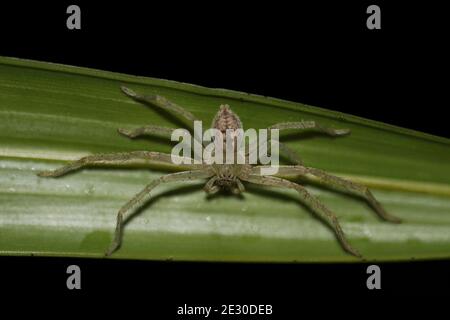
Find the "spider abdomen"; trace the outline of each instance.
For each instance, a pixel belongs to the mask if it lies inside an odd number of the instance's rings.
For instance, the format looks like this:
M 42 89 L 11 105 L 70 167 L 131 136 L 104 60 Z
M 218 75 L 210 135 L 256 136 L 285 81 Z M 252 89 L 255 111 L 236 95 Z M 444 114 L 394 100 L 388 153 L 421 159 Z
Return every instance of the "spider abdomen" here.
M 242 128 L 242 124 L 238 116 L 232 111 L 228 105 L 221 105 L 220 108 L 215 117 L 212 124 L 212 128 L 218 129 L 220 131 L 225 135 L 227 129 L 231 129 L 233 130 L 240 129 Z

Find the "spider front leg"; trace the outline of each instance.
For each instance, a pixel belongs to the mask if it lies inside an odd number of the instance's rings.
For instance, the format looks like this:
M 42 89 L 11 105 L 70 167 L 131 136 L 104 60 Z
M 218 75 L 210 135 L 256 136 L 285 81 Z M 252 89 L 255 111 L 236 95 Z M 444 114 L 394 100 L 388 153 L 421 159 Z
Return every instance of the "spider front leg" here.
M 168 138 L 170 142 L 172 137 L 172 133 L 176 130 L 180 130 L 180 129 L 176 129 L 165 127 L 159 126 L 150 125 L 133 129 L 118 128 L 118 132 L 121 134 L 129 138 L 133 139 L 137 137 L 146 136 L 156 136 L 164 138 Z M 192 144 L 191 140 L 192 134 L 186 129 L 182 129 L 184 131 L 182 132 L 183 136 L 182 137 L 183 141 L 188 141 Z M 195 138 L 200 144 L 204 144 L 198 137 L 194 136 L 194 140 Z M 198 160 L 202 160 L 199 158 L 198 156 Z
M 148 135 L 153 136 L 157 136 L 170 139 L 172 134 L 175 129 L 166 127 L 157 126 L 149 125 L 150 126 L 138 127 L 140 128 L 130 129 L 120 128 L 119 127 L 118 132 L 130 138 L 136 138 L 136 137 Z
M 105 254 L 107 257 L 119 248 L 122 242 L 123 228 L 124 224 L 136 210 L 144 205 L 151 197 L 151 191 L 156 187 L 162 183 L 181 181 L 186 181 L 196 179 L 202 179 L 211 177 L 214 174 L 208 170 L 195 170 L 191 171 L 187 171 L 168 174 L 157 179 L 148 185 L 121 208 L 118 213 L 114 239 Z
M 372 207 L 379 217 L 387 221 L 395 223 L 400 223 L 402 220 L 386 212 L 367 187 L 353 182 L 327 173 L 321 170 L 315 168 L 300 166 L 280 166 L 277 175 L 286 176 L 301 176 L 311 181 L 311 175 L 317 178 L 318 182 L 328 187 L 352 194 L 362 198 Z
M 122 85 L 121 89 L 126 95 L 139 102 L 150 104 L 159 108 L 182 119 L 189 129 L 193 130 L 194 121 L 201 121 L 188 111 L 165 98 L 158 95 L 142 95 Z M 172 132 L 174 129 L 156 126 L 146 126 L 135 130 L 119 129 L 119 132 L 125 135 L 133 138 L 139 135 L 148 134 L 154 134 L 165 137 L 171 137 Z M 205 146 L 201 136 L 197 136 L 194 131 L 193 137 L 201 144 Z
M 347 240 L 335 214 L 321 203 L 320 201 L 308 192 L 305 188 L 300 185 L 285 179 L 271 176 L 261 176 L 252 174 L 246 177 L 242 177 L 242 180 L 261 185 L 277 187 L 282 187 L 296 190 L 299 194 L 302 202 L 306 205 L 332 228 L 344 250 L 353 255 L 362 258 L 361 254 L 352 247 Z
M 122 153 L 102 154 L 87 156 L 75 161 L 55 170 L 43 171 L 40 172 L 36 175 L 43 177 L 56 177 L 64 175 L 70 172 L 84 167 L 97 166 L 121 165 L 126 166 L 136 164 L 141 164 L 149 162 L 159 162 L 173 164 L 171 155 L 157 152 L 139 151 L 133 151 L 135 152 Z M 189 158 L 184 158 L 185 163 L 193 163 L 193 160 Z
M 183 118 L 188 121 L 189 125 L 192 126 L 194 121 L 200 121 L 193 114 L 181 107 L 161 96 L 157 95 L 142 95 L 137 93 L 131 89 L 121 85 L 121 90 L 128 96 L 137 101 L 151 104 L 170 113 L 177 115 Z
M 314 121 L 303 121 L 299 122 L 285 122 L 274 124 L 267 129 L 276 129 L 281 130 L 294 129 L 309 130 L 323 133 L 332 136 L 341 136 L 346 135 L 350 133 L 350 129 L 335 129 L 318 124 Z
M 348 129 L 335 129 L 323 126 L 318 124 L 314 121 L 302 121 L 300 122 L 284 122 L 275 124 L 267 128 L 267 130 L 273 129 L 284 130 L 293 129 L 310 130 L 324 133 L 331 136 L 338 136 L 347 135 L 351 131 Z M 299 155 L 293 150 L 289 147 L 283 143 L 275 141 L 278 146 L 281 155 L 285 157 L 290 161 L 295 164 L 301 165 L 302 161 Z M 270 137 L 269 140 L 263 142 L 266 144 L 271 141 Z

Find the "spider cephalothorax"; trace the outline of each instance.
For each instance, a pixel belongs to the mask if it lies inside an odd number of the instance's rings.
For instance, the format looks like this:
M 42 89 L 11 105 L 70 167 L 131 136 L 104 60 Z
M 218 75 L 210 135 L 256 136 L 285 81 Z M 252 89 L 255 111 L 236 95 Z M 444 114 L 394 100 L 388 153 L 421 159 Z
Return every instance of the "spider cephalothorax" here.
M 197 163 L 193 161 L 186 165 L 190 170 L 165 175 L 153 181 L 137 194 L 120 209 L 117 215 L 117 222 L 114 240 L 105 255 L 110 255 L 121 245 L 124 222 L 140 207 L 151 198 L 151 190 L 163 183 L 196 179 L 207 179 L 204 189 L 208 193 L 212 194 L 223 188 L 237 194 L 246 191 L 242 182 L 268 186 L 287 188 L 294 190 L 298 193 L 303 203 L 308 207 L 333 229 L 343 248 L 348 252 L 356 256 L 361 256 L 348 242 L 338 222 L 336 215 L 305 189 L 302 185 L 286 179 L 286 177 L 301 177 L 307 180 L 311 179 L 331 188 L 353 194 L 366 200 L 369 204 L 382 219 L 392 222 L 400 222 L 400 219 L 388 214 L 365 186 L 334 176 L 315 168 L 303 166 L 298 154 L 280 142 L 277 142 L 280 152 L 294 164 L 289 166 L 278 166 L 276 175 L 263 174 L 268 167 L 247 162 L 243 164 L 215 163 L 209 164 L 205 162 Z M 86 166 L 117 165 L 128 165 L 145 161 L 163 162 L 173 164 L 171 155 L 157 152 L 141 151 L 134 152 L 92 155 L 82 158 L 56 170 L 39 172 L 39 176 L 50 177 L 56 177 Z M 154 106 L 176 115 L 191 123 L 199 120 L 192 114 L 183 108 L 160 96 L 142 96 L 127 88 L 122 87 L 123 93 L 136 100 Z M 212 127 L 220 131 L 224 137 L 227 130 L 232 130 L 234 144 L 232 149 L 235 153 L 237 144 L 235 141 L 237 129 L 242 129 L 242 122 L 226 103 L 220 106 L 219 110 L 213 120 Z M 334 129 L 318 125 L 315 121 L 284 122 L 273 125 L 267 129 L 285 129 L 314 130 L 332 136 L 341 136 L 349 133 L 349 129 Z M 143 135 L 161 135 L 169 138 L 175 129 L 150 125 L 132 130 L 124 129 L 117 129 L 122 134 L 131 138 Z

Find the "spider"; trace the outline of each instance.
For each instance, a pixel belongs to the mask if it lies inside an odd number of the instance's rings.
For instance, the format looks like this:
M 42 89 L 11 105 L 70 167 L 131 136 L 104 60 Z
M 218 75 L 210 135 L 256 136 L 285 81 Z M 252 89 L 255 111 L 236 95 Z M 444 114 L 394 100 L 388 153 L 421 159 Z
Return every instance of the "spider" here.
M 121 246 L 124 224 L 137 209 L 145 204 L 151 197 L 151 191 L 159 185 L 164 183 L 197 179 L 208 179 L 204 187 L 206 193 L 213 194 L 223 189 L 238 195 L 246 190 L 242 182 L 266 186 L 278 187 L 296 190 L 301 200 L 307 207 L 332 228 L 342 248 L 350 254 L 362 258 L 361 254 L 350 245 L 343 232 L 336 215 L 315 197 L 303 186 L 286 178 L 300 177 L 306 180 L 314 180 L 332 189 L 352 194 L 365 200 L 381 219 L 399 224 L 400 219 L 387 213 L 367 187 L 339 177 L 331 175 L 321 170 L 303 165 L 299 156 L 292 149 L 278 141 L 280 153 L 295 165 L 280 165 L 276 175 L 261 175 L 261 169 L 265 166 L 248 164 L 219 164 L 193 163 L 185 165 L 190 170 L 166 174 L 153 181 L 124 205 L 118 212 L 115 233 L 113 240 L 104 255 L 109 256 Z M 81 168 L 92 166 L 126 165 L 148 161 L 152 161 L 172 164 L 171 155 L 163 153 L 146 151 L 134 151 L 132 152 L 90 155 L 77 160 L 55 170 L 42 171 L 37 174 L 42 177 L 57 177 Z M 192 113 L 159 95 L 141 95 L 128 88 L 122 86 L 121 90 L 129 97 L 139 102 L 149 104 L 173 115 L 186 122 L 192 130 L 192 123 L 198 120 Z M 350 133 L 350 129 L 334 129 L 320 125 L 313 121 L 309 121 L 309 126 L 305 127 L 304 122 L 285 122 L 274 124 L 267 129 L 283 130 L 287 129 L 310 130 L 332 136 L 342 136 Z M 237 114 L 232 111 L 228 105 L 221 105 L 212 123 L 212 127 L 222 132 L 228 129 L 234 130 L 244 128 Z M 119 128 L 118 132 L 130 138 L 146 135 L 157 135 L 169 137 L 175 129 L 150 125 L 131 130 Z

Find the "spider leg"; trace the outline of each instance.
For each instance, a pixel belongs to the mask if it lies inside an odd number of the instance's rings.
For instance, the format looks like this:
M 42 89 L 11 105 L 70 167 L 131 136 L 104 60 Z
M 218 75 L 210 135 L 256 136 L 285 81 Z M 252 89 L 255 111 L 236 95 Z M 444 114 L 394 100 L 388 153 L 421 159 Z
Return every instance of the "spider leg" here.
M 100 154 L 87 156 L 68 164 L 55 170 L 43 171 L 40 172 L 36 175 L 43 177 L 56 177 L 64 175 L 69 172 L 85 167 L 92 166 L 100 166 L 119 165 L 127 166 L 135 164 L 142 164 L 159 162 L 162 163 L 173 164 L 171 155 L 157 152 L 139 151 L 133 151 L 135 152 L 122 153 Z M 193 163 L 193 159 L 184 157 L 184 162 L 190 167 L 194 168 L 199 165 L 190 165 L 187 163 Z
M 319 182 L 328 187 L 341 191 L 353 194 L 362 198 L 372 207 L 379 217 L 389 222 L 400 223 L 402 220 L 386 212 L 385 210 L 366 186 L 329 174 L 321 170 L 315 168 L 300 166 L 280 166 L 277 175 L 284 176 L 301 176 L 311 181 L 312 180 L 311 175 L 315 177 Z
M 303 121 L 299 122 L 285 122 L 274 124 L 267 129 L 276 129 L 280 130 L 293 129 L 310 130 L 320 132 L 332 136 L 339 136 L 346 135 L 350 133 L 350 129 L 335 129 L 318 124 L 314 121 Z
M 213 173 L 207 170 L 195 170 L 191 171 L 187 171 L 174 173 L 165 175 L 153 181 L 137 194 L 120 209 L 117 215 L 117 221 L 114 238 L 110 246 L 104 255 L 110 255 L 119 248 L 122 242 L 123 228 L 124 224 L 136 210 L 146 203 L 151 197 L 151 192 L 154 188 L 163 183 L 179 181 L 184 181 L 207 178 L 213 175 Z
M 131 89 L 121 85 L 121 90 L 128 96 L 137 101 L 141 102 L 148 103 L 166 111 L 179 116 L 183 118 L 189 122 L 190 126 L 192 126 L 194 121 L 200 121 L 193 114 L 181 107 L 161 96 L 157 95 L 142 95 L 137 93 Z
M 323 126 L 318 124 L 314 121 L 303 121 L 299 122 L 284 122 L 275 124 L 267 128 L 268 130 L 273 129 L 283 130 L 292 129 L 311 130 L 324 133 L 331 136 L 341 136 L 350 133 L 350 129 L 335 129 Z M 301 165 L 302 161 L 299 155 L 293 150 L 285 144 L 280 142 L 276 142 L 278 145 L 281 156 L 282 155 L 294 164 Z M 267 144 L 268 140 L 263 142 Z M 269 137 L 268 141 L 272 141 Z
M 148 135 L 153 136 L 157 136 L 165 138 L 170 138 L 172 134 L 172 132 L 176 129 L 165 127 L 158 126 L 148 125 L 150 126 L 138 127 L 140 128 L 131 129 L 119 128 L 118 131 L 121 134 L 130 138 L 135 138 L 141 136 Z
M 134 138 L 142 136 L 157 136 L 165 138 L 171 139 L 173 131 L 178 129 L 151 125 L 132 129 L 119 128 L 117 131 L 123 135 L 133 139 Z M 191 137 L 191 133 L 186 129 L 182 129 L 184 130 L 183 135 L 184 133 L 183 141 L 188 140 L 190 144 L 189 145 L 189 149 L 191 149 L 190 145 L 192 144 Z M 197 160 L 201 161 L 201 157 L 198 157 L 196 153 L 193 153 Z
M 308 192 L 305 188 L 300 185 L 285 179 L 271 176 L 262 176 L 252 174 L 241 178 L 242 180 L 261 185 L 294 189 L 299 193 L 302 202 L 306 205 L 316 214 L 328 224 L 334 231 L 340 243 L 345 251 L 357 257 L 362 257 L 359 252 L 352 247 L 347 240 L 335 214 L 321 203 L 320 201 Z
M 180 106 L 159 95 L 142 95 L 137 93 L 131 89 L 121 85 L 121 89 L 126 95 L 139 102 L 150 104 L 177 116 L 182 118 L 187 125 L 192 130 L 194 125 L 194 121 L 201 121 L 191 113 Z M 174 130 L 173 129 L 151 126 L 147 126 L 149 127 L 140 128 L 141 130 L 150 132 L 157 128 L 156 130 L 162 129 L 162 131 L 157 134 L 169 134 L 168 130 Z M 195 136 L 195 130 L 193 136 L 196 141 L 198 141 L 201 145 L 205 146 L 205 144 L 200 136 Z M 123 134 L 127 135 L 128 132 Z M 170 138 L 171 131 L 170 132 L 169 136 Z
M 239 193 L 237 194 L 245 192 L 245 187 L 239 179 L 237 179 L 236 182 L 237 187 L 237 191 L 235 192 Z
M 276 146 L 278 146 L 279 154 L 287 158 L 292 163 L 301 165 L 303 163 L 299 155 L 293 150 L 285 144 L 274 139 L 269 139 L 265 141 L 262 143 L 266 144 L 270 141 L 272 143 Z M 247 156 L 252 152 L 256 152 L 257 143 L 254 143 L 249 146 L 249 150 L 246 155 Z
M 221 189 L 216 185 L 214 185 L 217 180 L 217 176 L 214 176 L 205 184 L 204 189 L 205 192 L 211 195 L 216 193 Z
M 299 155 L 293 150 L 285 144 L 280 142 L 279 143 L 278 142 L 279 146 L 280 153 L 284 156 L 290 161 L 295 164 L 299 164 L 300 165 L 303 163 Z

